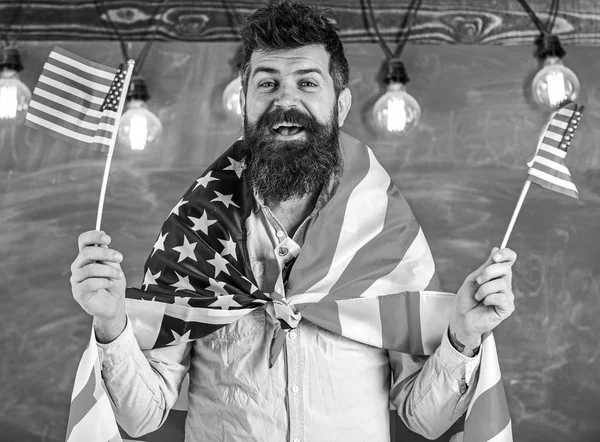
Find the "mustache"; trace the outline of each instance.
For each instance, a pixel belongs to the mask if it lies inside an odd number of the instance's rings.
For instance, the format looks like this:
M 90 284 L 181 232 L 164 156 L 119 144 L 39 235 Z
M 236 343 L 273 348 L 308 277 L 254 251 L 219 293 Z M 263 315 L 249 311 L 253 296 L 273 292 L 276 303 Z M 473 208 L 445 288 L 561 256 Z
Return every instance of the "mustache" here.
M 279 124 L 286 123 L 301 127 L 306 131 L 314 133 L 319 129 L 320 125 L 318 121 L 311 115 L 294 108 L 285 109 L 279 108 L 275 108 L 274 110 L 264 113 L 259 119 L 256 124 L 256 126 L 262 129 L 270 129 L 274 126 Z

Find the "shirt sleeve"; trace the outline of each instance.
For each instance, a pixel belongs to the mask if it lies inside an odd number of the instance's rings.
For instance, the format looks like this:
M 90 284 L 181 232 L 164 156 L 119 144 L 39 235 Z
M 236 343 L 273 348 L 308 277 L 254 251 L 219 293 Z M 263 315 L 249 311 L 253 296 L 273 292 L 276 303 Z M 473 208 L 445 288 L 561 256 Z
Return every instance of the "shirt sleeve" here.
M 475 357 L 468 357 L 461 354 L 450 344 L 446 329 L 441 344 L 432 356 L 414 356 L 397 352 L 389 351 L 390 362 L 393 375 L 390 399 L 398 414 L 409 429 L 428 438 L 437 439 L 461 416 L 465 413 L 476 388 L 481 351 Z
M 107 344 L 97 344 L 102 370 L 102 379 L 118 423 L 131 437 L 138 437 L 158 429 L 164 422 L 177 399 L 183 380 L 189 369 L 191 343 L 176 345 L 164 348 L 142 351 L 136 341 L 129 318 L 126 327 L 118 338 Z

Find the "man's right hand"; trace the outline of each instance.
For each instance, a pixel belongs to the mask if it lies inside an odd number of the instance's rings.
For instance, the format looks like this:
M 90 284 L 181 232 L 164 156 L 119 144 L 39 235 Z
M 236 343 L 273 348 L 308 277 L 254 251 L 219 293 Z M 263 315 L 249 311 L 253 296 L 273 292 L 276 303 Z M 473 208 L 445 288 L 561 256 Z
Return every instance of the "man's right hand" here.
M 111 240 L 104 232 L 94 230 L 85 232 L 80 235 L 78 241 L 79 253 L 71 266 L 72 275 L 70 279 L 74 298 L 86 312 L 94 317 L 97 341 L 104 343 L 111 342 L 119 336 L 125 327 L 126 323 L 125 298 L 126 280 L 119 264 L 124 257 L 118 252 L 107 247 Z

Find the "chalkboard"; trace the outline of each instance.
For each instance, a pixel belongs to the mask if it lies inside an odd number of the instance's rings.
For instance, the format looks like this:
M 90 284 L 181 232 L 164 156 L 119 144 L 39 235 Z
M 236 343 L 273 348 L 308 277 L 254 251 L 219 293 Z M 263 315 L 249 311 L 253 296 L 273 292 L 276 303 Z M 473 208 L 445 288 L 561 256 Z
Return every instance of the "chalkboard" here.
M 423 119 L 418 131 L 402 140 L 382 140 L 364 120 L 370 106 L 382 90 L 376 80 L 383 57 L 377 45 L 358 44 L 346 46 L 351 65 L 353 107 L 343 129 L 368 143 L 411 203 L 431 246 L 445 290 L 456 291 L 467 274 L 480 265 L 492 248 L 500 243 L 525 178 L 526 163 L 548 114 L 536 108 L 527 97 L 527 85 L 537 67 L 530 47 L 409 46 L 404 57 L 410 78 L 409 89 L 423 107 Z M 582 196 L 579 202 L 532 185 L 508 246 L 520 255 L 513 271 L 517 312 L 495 331 L 499 357 L 517 442 L 600 441 L 600 369 L 600 291 L 600 272 L 598 222 L 600 215 L 598 72 L 600 48 L 569 48 L 565 60 L 577 73 L 582 84 L 582 104 L 588 105 L 567 161 Z M 87 341 L 91 321 L 70 296 L 69 267 L 77 252 L 77 234 L 94 226 L 103 165 L 102 154 L 74 148 L 26 127 L 0 131 L 0 294 L 3 304 L 0 314 L 0 439 L 39 442 L 56 442 L 64 440 L 70 395 L 77 363 Z M 156 43 L 143 70 L 152 96 L 150 106 L 162 120 L 165 132 L 161 143 L 140 154 L 119 149 L 114 159 L 102 227 L 112 235 L 114 246 L 125 254 L 123 268 L 131 285 L 141 284 L 142 265 L 167 214 L 183 192 L 214 158 L 241 134 L 239 121 L 227 119 L 220 107 L 220 93 L 234 75 L 229 62 L 237 45 L 220 43 L 178 44 Z M 115 67 L 120 61 L 117 46 L 111 43 L 67 43 L 63 48 Z M 21 46 L 25 66 L 24 81 L 33 88 L 47 54 L 54 45 L 29 43 Z M 413 442 L 423 440 L 393 423 L 394 440 Z

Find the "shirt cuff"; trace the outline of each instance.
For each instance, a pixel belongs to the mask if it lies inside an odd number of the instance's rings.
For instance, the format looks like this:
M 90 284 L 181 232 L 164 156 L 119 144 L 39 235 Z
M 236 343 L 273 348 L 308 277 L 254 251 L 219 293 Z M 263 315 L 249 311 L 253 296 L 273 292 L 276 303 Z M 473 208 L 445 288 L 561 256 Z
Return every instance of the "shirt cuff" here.
M 137 344 L 137 342 L 131 326 L 131 322 L 128 317 L 125 328 L 118 337 L 109 343 L 100 343 L 96 341 L 96 345 L 99 353 L 99 361 L 102 368 L 110 369 L 120 364 L 131 357 L 133 350 Z
M 440 361 L 454 378 L 458 380 L 465 380 L 467 386 L 471 386 L 474 380 L 475 374 L 480 364 L 481 356 L 481 349 L 475 356 L 471 357 L 466 356 L 456 350 L 449 341 L 448 334 L 448 329 L 445 329 L 440 347 Z

